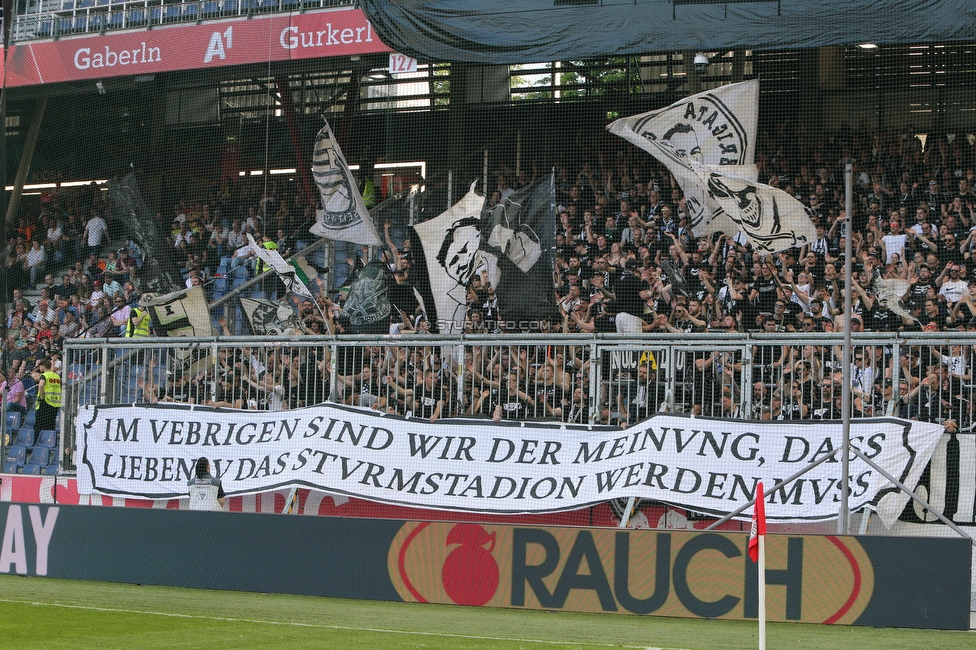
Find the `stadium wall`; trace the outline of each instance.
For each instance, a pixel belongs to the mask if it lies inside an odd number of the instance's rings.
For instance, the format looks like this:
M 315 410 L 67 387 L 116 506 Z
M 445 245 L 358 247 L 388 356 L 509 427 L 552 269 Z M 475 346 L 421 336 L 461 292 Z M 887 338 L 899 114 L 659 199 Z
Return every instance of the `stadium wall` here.
M 0 517 L 5 523 L 0 552 L 0 572 L 74 579 L 426 603 L 705 618 L 752 619 L 758 615 L 757 567 L 747 558 L 747 534 L 643 531 L 324 518 L 288 518 L 175 511 L 3 504 Z M 967 540 L 774 535 L 767 540 L 768 620 L 780 621 L 965 630 L 969 628 L 969 582 L 967 574 L 955 569 L 971 563 Z M 289 562 L 275 560 L 287 547 Z

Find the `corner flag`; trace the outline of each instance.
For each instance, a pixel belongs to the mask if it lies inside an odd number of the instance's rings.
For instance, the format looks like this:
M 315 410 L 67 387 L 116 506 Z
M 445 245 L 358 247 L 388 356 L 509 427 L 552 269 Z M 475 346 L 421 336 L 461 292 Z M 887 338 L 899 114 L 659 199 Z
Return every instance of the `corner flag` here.
M 754 506 L 754 510 L 750 535 L 748 543 L 748 552 L 750 557 L 753 562 L 758 562 L 759 556 L 759 538 L 766 535 L 766 523 L 764 503 L 764 488 L 761 482 L 756 486 L 756 501 Z

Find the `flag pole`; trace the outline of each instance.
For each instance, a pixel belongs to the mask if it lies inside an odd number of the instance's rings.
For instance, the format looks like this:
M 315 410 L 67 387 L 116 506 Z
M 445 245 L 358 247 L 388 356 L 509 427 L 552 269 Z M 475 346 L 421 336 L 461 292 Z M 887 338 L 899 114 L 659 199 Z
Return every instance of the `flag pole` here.
M 850 444 L 850 430 L 852 406 L 851 379 L 852 338 L 851 334 L 852 310 L 852 266 L 853 204 L 852 200 L 853 184 L 852 163 L 847 163 L 845 167 L 845 259 L 844 340 L 842 356 L 843 379 L 842 394 L 842 439 L 840 448 L 846 450 L 841 455 L 841 500 L 838 521 L 838 534 L 845 535 L 849 533 L 849 455 L 846 451 Z
M 766 606 L 765 546 L 766 523 L 765 512 L 765 495 L 763 482 L 758 482 L 754 494 L 752 523 L 747 548 L 748 555 L 752 561 L 758 563 L 758 611 L 759 633 L 759 650 L 765 650 Z
M 765 650 L 766 646 L 766 585 L 765 566 L 766 562 L 765 553 L 765 534 L 758 535 L 758 551 L 759 555 L 758 564 L 758 605 L 759 627 L 759 650 Z M 764 498 L 760 495 L 760 499 Z

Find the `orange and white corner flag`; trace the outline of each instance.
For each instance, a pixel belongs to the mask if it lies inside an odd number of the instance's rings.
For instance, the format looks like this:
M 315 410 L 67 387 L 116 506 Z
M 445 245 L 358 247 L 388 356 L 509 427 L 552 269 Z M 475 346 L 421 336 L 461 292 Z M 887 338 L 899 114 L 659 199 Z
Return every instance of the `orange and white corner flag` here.
M 756 498 L 750 535 L 748 543 L 748 554 L 753 562 L 758 562 L 759 556 L 759 538 L 766 535 L 766 523 L 764 503 L 764 489 L 763 484 L 759 482 L 756 488 Z

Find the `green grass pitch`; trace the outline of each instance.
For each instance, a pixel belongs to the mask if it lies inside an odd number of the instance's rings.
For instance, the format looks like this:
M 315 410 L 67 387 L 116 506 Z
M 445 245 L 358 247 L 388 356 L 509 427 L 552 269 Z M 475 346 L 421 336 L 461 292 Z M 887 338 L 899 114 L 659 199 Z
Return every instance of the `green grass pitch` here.
M 0 648 L 277 648 L 368 648 L 483 649 L 612 648 L 756 649 L 758 626 L 753 622 L 695 620 L 615 615 L 581 614 L 393 603 L 75 581 L 0 575 Z M 976 648 L 976 633 L 789 624 L 771 624 L 766 632 L 768 648 L 885 650 L 935 648 L 943 650 Z

